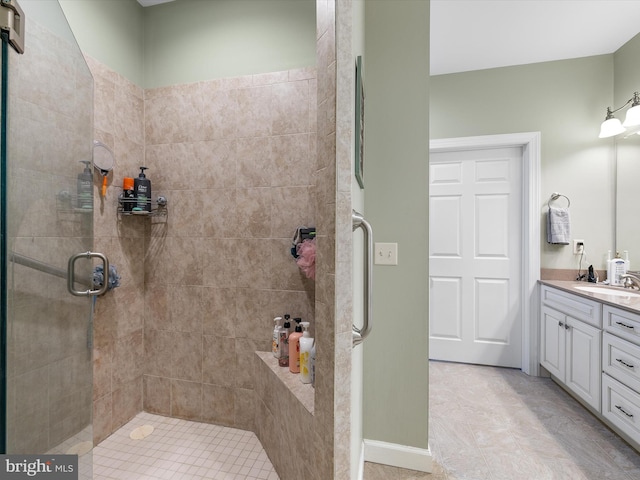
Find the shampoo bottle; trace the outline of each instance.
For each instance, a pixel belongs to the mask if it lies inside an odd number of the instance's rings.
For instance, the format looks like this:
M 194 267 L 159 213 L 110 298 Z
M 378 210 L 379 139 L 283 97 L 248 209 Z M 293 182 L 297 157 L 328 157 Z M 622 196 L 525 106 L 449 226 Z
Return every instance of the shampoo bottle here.
M 302 336 L 302 329 L 300 325 L 301 318 L 295 318 L 294 320 L 296 323 L 295 330 L 296 331 L 289 336 L 289 369 L 291 373 L 300 373 L 300 339 Z
M 148 167 L 140 167 L 141 171 L 139 175 L 134 181 L 134 192 L 137 200 L 136 205 L 133 209 L 133 211 L 140 212 L 151 212 L 151 181 L 146 178 L 144 171 Z
M 274 328 L 272 338 L 272 353 L 274 357 L 278 358 L 280 352 L 279 347 L 280 333 L 283 327 L 279 324 L 282 320 L 281 316 L 274 318 Z
M 280 336 L 279 341 L 279 353 L 278 360 L 279 366 L 284 367 L 289 367 L 289 339 L 290 323 L 289 318 L 291 317 L 287 314 L 284 319 L 284 323 L 282 328 L 279 333 Z
M 79 161 L 85 165 L 83 172 L 77 175 L 77 208 L 88 210 L 93 208 L 93 199 L 92 195 L 93 189 L 93 175 L 90 167 L 91 161 Z
M 303 333 L 300 339 L 300 379 L 302 383 L 308 384 L 312 382 L 310 359 L 311 355 L 311 351 L 314 340 L 308 332 L 309 322 L 301 322 Z

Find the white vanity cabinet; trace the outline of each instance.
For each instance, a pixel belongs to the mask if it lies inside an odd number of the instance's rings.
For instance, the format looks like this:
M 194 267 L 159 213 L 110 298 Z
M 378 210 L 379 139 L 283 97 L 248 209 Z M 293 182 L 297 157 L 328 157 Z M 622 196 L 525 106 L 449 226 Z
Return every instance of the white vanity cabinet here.
M 608 422 L 628 436 L 633 443 L 640 444 L 640 315 L 610 306 L 605 304 L 603 311 L 605 333 L 603 339 L 602 415 Z
M 541 289 L 541 327 L 540 362 L 552 375 L 577 397 L 597 412 L 600 412 L 601 403 L 602 315 L 602 305 L 594 301 L 543 285 Z

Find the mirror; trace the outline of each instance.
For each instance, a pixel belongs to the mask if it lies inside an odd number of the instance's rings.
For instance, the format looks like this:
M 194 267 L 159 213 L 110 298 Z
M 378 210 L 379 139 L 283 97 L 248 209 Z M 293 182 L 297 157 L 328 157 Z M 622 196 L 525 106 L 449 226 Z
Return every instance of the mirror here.
M 640 135 L 632 134 L 626 137 L 622 136 L 616 140 L 616 163 L 617 167 L 616 182 L 616 235 L 615 242 L 617 251 L 622 255 L 626 249 L 629 253 L 631 271 L 640 271 Z

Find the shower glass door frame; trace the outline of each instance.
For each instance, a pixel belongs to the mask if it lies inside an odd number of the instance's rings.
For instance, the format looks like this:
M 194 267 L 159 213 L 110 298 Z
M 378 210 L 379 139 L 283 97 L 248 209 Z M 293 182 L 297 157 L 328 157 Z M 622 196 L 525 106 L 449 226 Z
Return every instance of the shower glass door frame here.
M 81 444 L 92 445 L 93 368 L 92 359 L 92 326 L 93 302 L 90 296 L 74 296 L 67 291 L 68 259 L 78 253 L 91 251 L 93 246 L 93 209 L 79 203 L 77 197 L 77 176 L 83 169 L 82 161 L 93 160 L 93 79 L 58 2 L 19 0 L 27 23 L 20 33 L 25 35 L 25 53 L 21 55 L 9 47 L 9 35 L 2 31 L 2 77 L 0 144 L 0 254 L 2 309 L 0 319 L 0 453 L 64 454 Z M 87 257 L 75 267 L 76 285 L 85 291 L 91 288 L 93 261 Z M 80 479 L 92 478 L 91 453 L 80 457 Z

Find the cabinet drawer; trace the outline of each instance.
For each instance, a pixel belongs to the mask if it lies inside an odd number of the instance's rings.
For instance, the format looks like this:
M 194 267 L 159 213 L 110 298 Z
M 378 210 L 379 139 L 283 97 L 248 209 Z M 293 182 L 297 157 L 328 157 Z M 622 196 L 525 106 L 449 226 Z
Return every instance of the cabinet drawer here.
M 572 317 L 583 321 L 598 328 L 602 328 L 602 304 L 585 298 L 544 285 L 542 285 L 541 292 L 541 302 Z
M 640 346 L 631 343 L 606 332 L 603 335 L 603 370 L 611 376 L 628 386 L 639 392 L 640 392 Z
M 605 330 L 615 334 L 635 343 L 640 344 L 640 315 L 635 314 L 627 311 L 606 305 L 603 307 L 603 321 Z
M 607 375 L 603 373 L 602 384 L 603 393 L 602 402 L 602 413 L 605 418 L 629 436 L 636 442 L 640 441 L 640 395 Z

